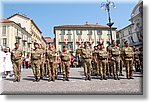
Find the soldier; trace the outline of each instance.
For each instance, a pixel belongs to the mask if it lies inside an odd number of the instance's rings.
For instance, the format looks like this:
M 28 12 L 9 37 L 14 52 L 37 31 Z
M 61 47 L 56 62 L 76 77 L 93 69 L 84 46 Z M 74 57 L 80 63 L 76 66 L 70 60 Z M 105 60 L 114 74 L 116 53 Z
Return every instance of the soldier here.
M 84 42 L 84 46 L 81 51 L 82 55 L 81 53 L 82 61 L 82 62 L 84 69 L 85 80 L 90 80 L 91 82 L 91 52 L 90 48 L 88 48 L 87 42 Z
M 116 47 L 116 43 L 113 39 L 112 43 L 111 52 L 111 57 L 113 65 L 113 68 L 114 80 L 120 80 L 119 76 L 120 70 L 120 49 L 117 45 Z
M 63 52 L 61 54 L 62 70 L 63 72 L 63 81 L 69 81 L 70 67 L 71 55 L 67 47 L 64 46 L 63 48 Z
M 121 49 L 120 44 L 118 44 L 118 46 L 120 49 L 120 72 L 119 76 L 124 76 L 123 73 L 123 59 L 122 48 Z
M 43 78 L 46 74 L 45 68 L 44 63 L 45 65 L 45 50 L 42 48 L 40 48 L 42 56 L 41 55 L 41 60 L 40 64 L 41 62 L 40 69 L 41 73 L 40 71 L 41 74 L 41 79 L 43 79 Z
M 97 46 L 94 46 L 94 49 L 92 54 L 93 58 L 92 56 L 93 67 L 93 71 L 95 71 L 95 75 L 98 75 L 98 65 L 97 56 L 98 50 Z
M 38 43 L 34 43 L 34 48 L 36 49 L 33 49 L 32 53 L 31 51 L 31 66 L 33 71 L 34 77 L 34 78 L 33 82 L 37 81 L 38 83 L 40 80 L 40 69 L 41 59 L 42 53 L 40 49 L 39 48 L 39 44 Z
M 140 60 L 139 59 L 140 53 L 136 47 L 134 50 L 134 63 L 135 69 L 138 73 L 140 70 Z
M 140 63 L 141 71 L 143 70 L 143 47 L 139 48 L 140 53 L 139 56 Z
M 21 76 L 21 62 L 22 54 L 23 54 L 21 50 L 19 50 L 19 43 L 15 43 L 15 47 L 12 51 L 11 54 L 11 58 L 13 66 L 13 70 L 14 74 L 15 77 L 14 82 L 20 82 Z
M 98 65 L 99 63 L 98 67 L 98 71 L 100 76 L 100 80 L 104 80 L 102 79 L 107 80 L 106 75 L 106 64 L 108 56 L 108 54 L 105 50 L 103 44 L 104 43 L 100 43 L 98 46 L 99 51 L 98 52 L 97 59 L 98 57 Z
M 48 67 L 47 65 L 48 69 L 48 73 L 49 77 L 48 81 L 50 82 L 51 81 L 55 81 L 55 75 L 54 62 L 55 49 L 53 49 L 53 45 L 51 44 L 50 43 L 49 48 L 47 51 L 47 55 Z
M 125 47 L 123 49 L 123 53 L 122 51 L 123 55 L 124 58 L 123 59 L 125 64 L 126 70 L 126 75 L 127 79 L 133 79 L 132 70 L 133 72 L 133 60 L 134 54 L 133 49 L 131 46 L 130 48 L 127 41 L 124 42 Z

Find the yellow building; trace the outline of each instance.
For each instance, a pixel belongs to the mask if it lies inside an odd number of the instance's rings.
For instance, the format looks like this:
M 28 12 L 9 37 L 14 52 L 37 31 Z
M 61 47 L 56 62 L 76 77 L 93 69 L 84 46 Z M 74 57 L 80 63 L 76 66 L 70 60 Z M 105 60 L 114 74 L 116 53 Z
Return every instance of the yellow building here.
M 29 33 L 23 28 L 18 24 L 13 21 L 11 21 L 7 19 L 1 19 L 0 22 L 0 45 L 5 47 L 9 47 L 11 50 L 16 47 L 15 46 L 14 44 L 17 42 L 21 43 L 20 44 L 20 48 L 24 53 L 25 55 L 29 52 L 31 51 L 31 42 L 32 44 L 31 38 L 31 34 Z
M 38 27 L 33 20 L 24 15 L 18 13 L 16 14 L 15 14 L 8 18 L 9 20 L 13 21 L 18 24 L 22 27 L 29 33 L 32 35 L 32 49 L 33 47 L 34 42 L 35 42 L 39 43 L 41 47 L 46 48 L 46 43 L 43 39 L 42 33 Z
M 55 26 L 54 29 L 55 39 L 55 43 L 56 49 L 61 51 L 64 45 L 68 45 L 69 49 L 74 50 L 76 50 L 80 43 L 83 42 L 88 41 L 90 45 L 91 48 L 92 46 L 92 48 L 96 45 L 101 41 L 104 41 L 104 46 L 106 47 L 110 41 L 110 31 L 108 26 L 103 26 L 96 24 L 87 24 L 87 23 L 83 25 L 69 25 Z M 113 40 L 116 40 L 116 28 L 114 27 L 112 27 L 112 36 Z

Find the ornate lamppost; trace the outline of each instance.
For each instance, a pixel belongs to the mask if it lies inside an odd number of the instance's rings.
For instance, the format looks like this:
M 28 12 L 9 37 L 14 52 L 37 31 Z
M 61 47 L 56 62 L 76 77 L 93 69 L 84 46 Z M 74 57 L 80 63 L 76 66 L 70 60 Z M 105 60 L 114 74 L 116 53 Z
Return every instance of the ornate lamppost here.
M 102 8 L 106 9 L 104 10 L 107 11 L 108 15 L 108 21 L 107 25 L 109 26 L 110 30 L 111 41 L 111 43 L 113 39 L 112 36 L 112 26 L 114 23 L 115 22 L 111 22 L 110 11 L 110 9 L 111 7 L 116 8 L 114 2 L 113 2 L 109 0 L 105 1 L 107 2 L 102 2 L 101 4 L 101 8 Z

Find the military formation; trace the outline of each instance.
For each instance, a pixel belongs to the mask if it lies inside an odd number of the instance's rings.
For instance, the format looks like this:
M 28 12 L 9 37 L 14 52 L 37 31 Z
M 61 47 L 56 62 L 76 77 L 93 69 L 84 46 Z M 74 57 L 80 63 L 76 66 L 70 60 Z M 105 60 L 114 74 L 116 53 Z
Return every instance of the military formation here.
M 105 48 L 103 42 L 99 43 L 96 47 L 95 45 L 93 50 L 90 46 L 88 42 L 85 42 L 80 45 L 75 52 L 76 52 L 76 57 L 78 57 L 81 62 L 81 65 L 84 69 L 85 82 L 87 80 L 91 81 L 92 80 L 91 76 L 93 75 L 97 76 L 101 80 L 106 80 L 110 77 L 113 77 L 115 81 L 116 80 L 120 80 L 120 76 L 124 76 L 123 75 L 122 71 L 125 66 L 126 72 L 126 78 L 129 79 L 133 79 L 133 66 L 135 66 L 135 71 L 137 71 L 141 72 L 143 69 L 143 49 L 141 48 L 138 50 L 137 48 L 133 48 L 129 46 L 127 41 L 124 42 L 124 47 L 122 48 L 118 45 L 117 45 L 115 41 L 112 41 L 112 44 Z M 53 81 L 53 82 L 58 79 L 58 69 L 61 73 L 62 70 L 63 81 L 69 81 L 70 72 L 71 58 L 71 53 L 67 47 L 68 46 L 63 46 L 63 51 L 61 52 L 56 51 L 55 46 L 51 44 L 49 44 L 48 49 L 41 49 L 38 43 L 34 43 L 34 48 L 31 53 L 31 67 L 33 72 L 34 78 L 33 82 L 38 82 L 45 77 L 47 77 L 48 81 L 48 82 Z M 23 54 L 21 50 L 19 50 L 19 43 L 15 43 L 15 48 L 12 50 L 11 55 L 11 59 L 13 64 L 13 68 L 15 79 L 14 77 L 14 82 L 19 82 L 21 78 L 21 59 Z

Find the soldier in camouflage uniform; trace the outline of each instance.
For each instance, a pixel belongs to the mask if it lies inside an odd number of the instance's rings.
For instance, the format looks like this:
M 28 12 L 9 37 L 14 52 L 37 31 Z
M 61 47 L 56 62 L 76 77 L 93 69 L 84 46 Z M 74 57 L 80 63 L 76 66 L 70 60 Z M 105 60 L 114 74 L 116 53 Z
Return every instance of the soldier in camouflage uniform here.
M 92 54 L 93 58 L 92 56 L 93 67 L 93 71 L 95 71 L 95 73 L 93 74 L 98 75 L 98 65 L 97 56 L 98 50 L 97 46 L 94 46 L 94 49 Z
M 11 58 L 13 66 L 13 70 L 14 74 L 15 77 L 14 82 L 20 82 L 21 76 L 21 62 L 22 52 L 23 51 L 19 50 L 19 43 L 15 43 L 15 47 L 12 51 L 11 54 Z
M 100 80 L 104 80 L 102 79 L 107 80 L 106 75 L 106 64 L 108 56 L 107 50 L 106 52 L 103 45 L 103 43 L 100 43 L 98 46 L 99 51 L 98 52 L 97 56 L 98 60 L 98 71 L 100 76 Z
M 45 50 L 42 48 L 40 48 L 42 54 L 41 59 L 40 72 L 41 70 L 40 74 L 41 72 L 41 78 L 42 80 L 45 75 L 46 77 L 46 72 L 44 64 L 45 64 Z
M 140 53 L 136 47 L 134 50 L 134 63 L 135 69 L 138 73 L 140 70 L 140 60 L 139 59 Z
M 91 80 L 91 56 L 92 54 L 90 49 L 87 44 L 89 43 L 85 42 L 84 44 L 84 48 L 81 49 L 81 54 L 82 52 L 81 56 L 82 58 L 82 62 L 84 69 L 85 80 Z
M 48 67 L 48 73 L 49 77 L 48 81 L 50 82 L 51 81 L 55 81 L 55 75 L 54 62 L 55 58 L 54 60 L 55 50 L 54 48 L 53 50 L 53 45 L 51 44 L 50 43 L 49 48 L 47 51 L 47 55 Z
M 34 43 L 34 48 L 36 49 L 33 49 L 32 53 L 31 51 L 31 66 L 33 71 L 34 77 L 34 78 L 33 82 L 37 81 L 38 83 L 40 80 L 40 69 L 41 59 L 42 53 L 40 49 L 39 48 L 39 44 L 38 43 Z
M 117 45 L 116 47 L 116 43 L 113 39 L 112 44 L 113 44 L 111 48 L 111 57 L 113 65 L 113 69 L 114 79 L 116 80 L 120 80 L 119 76 L 120 72 L 120 52 L 121 54 L 120 49 Z
M 123 63 L 124 65 L 123 60 L 122 47 L 121 49 L 120 44 L 118 44 L 118 46 L 120 49 L 120 74 L 118 75 L 123 76 L 124 76 L 123 73 Z
M 60 56 L 61 56 L 62 67 L 63 75 L 63 81 L 69 81 L 70 67 L 71 55 L 67 47 L 64 46 L 63 51 Z
M 123 59 L 125 64 L 126 70 L 126 75 L 127 79 L 133 79 L 133 62 L 134 54 L 133 49 L 131 46 L 130 48 L 127 41 L 125 41 L 124 44 L 125 46 L 122 51 L 124 52 L 122 52 L 123 54 L 124 59 L 123 57 Z

